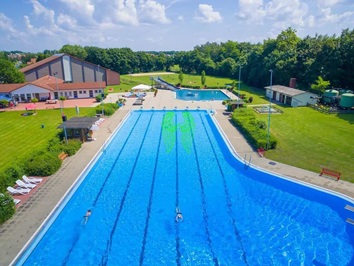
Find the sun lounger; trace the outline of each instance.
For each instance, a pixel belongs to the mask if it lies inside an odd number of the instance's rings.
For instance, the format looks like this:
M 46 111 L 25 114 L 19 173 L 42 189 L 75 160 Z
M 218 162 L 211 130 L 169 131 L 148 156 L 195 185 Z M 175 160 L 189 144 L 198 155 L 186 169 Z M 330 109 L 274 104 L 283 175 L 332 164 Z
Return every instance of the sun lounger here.
M 26 183 L 21 180 L 17 180 L 16 183 L 19 187 L 23 188 L 27 188 L 32 189 L 37 186 L 34 184 Z
M 25 183 L 29 183 L 34 184 L 40 183 L 43 179 L 42 178 L 38 178 L 28 177 L 25 175 L 24 174 L 22 178 Z
M 22 202 L 20 201 L 22 200 L 18 199 L 13 198 L 13 200 L 16 206 L 19 202 Z M 4 196 L 4 194 L 0 193 L 0 197 Z M 6 203 L 7 203 L 7 202 L 6 201 Z
M 17 194 L 24 195 L 28 194 L 31 190 L 27 188 L 16 188 L 16 189 L 12 187 L 7 187 L 7 191 L 11 193 L 13 195 Z
M 15 204 L 16 205 L 22 201 L 20 199 L 16 199 L 14 198 L 13 200 Z
M 142 105 L 143 103 L 143 101 L 139 99 L 138 99 L 132 104 L 135 105 Z

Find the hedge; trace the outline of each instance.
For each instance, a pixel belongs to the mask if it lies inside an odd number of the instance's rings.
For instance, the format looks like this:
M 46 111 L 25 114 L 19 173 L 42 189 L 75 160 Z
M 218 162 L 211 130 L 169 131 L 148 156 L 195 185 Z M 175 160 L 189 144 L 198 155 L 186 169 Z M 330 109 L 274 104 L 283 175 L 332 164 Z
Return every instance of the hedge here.
M 4 223 L 4 222 L 12 217 L 15 212 L 15 205 L 13 200 L 11 196 L 7 194 L 0 194 L 0 224 Z
M 253 110 L 246 108 L 239 108 L 233 112 L 232 116 L 232 120 L 234 124 L 238 127 L 248 142 L 256 149 L 262 147 L 265 149 L 275 149 L 277 145 L 277 141 L 275 137 L 270 133 L 269 140 L 269 147 L 267 147 L 267 138 L 268 130 L 265 122 L 261 120 L 257 120 Z

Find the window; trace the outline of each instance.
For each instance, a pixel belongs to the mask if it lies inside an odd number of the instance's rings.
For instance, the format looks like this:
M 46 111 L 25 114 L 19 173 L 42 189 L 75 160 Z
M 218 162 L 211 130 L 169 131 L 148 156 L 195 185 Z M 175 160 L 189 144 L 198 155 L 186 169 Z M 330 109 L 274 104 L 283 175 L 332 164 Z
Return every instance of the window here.
M 84 94 L 86 94 L 86 91 L 83 91 Z
M 95 93 L 97 93 L 97 90 L 95 90 Z
M 74 129 L 74 135 L 76 136 L 80 136 L 80 130 L 78 129 Z
M 79 91 L 79 94 L 82 94 L 82 91 Z

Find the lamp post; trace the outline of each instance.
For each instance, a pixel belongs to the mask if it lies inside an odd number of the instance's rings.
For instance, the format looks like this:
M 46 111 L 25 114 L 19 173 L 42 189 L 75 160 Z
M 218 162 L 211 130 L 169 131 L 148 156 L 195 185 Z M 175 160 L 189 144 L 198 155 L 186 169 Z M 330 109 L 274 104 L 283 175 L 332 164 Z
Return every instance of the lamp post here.
M 241 73 L 242 67 L 240 64 L 239 69 L 239 75 L 238 90 L 238 108 L 240 108 L 240 94 L 241 80 Z
M 60 99 L 58 84 L 57 79 L 57 75 L 58 73 L 56 72 L 52 74 L 55 76 L 56 84 L 56 88 L 58 95 L 59 104 L 60 104 L 61 115 L 63 123 L 63 128 L 66 144 L 68 144 L 68 140 L 67 135 L 65 123 L 66 118 L 66 116 L 64 120 L 64 115 L 63 110 L 62 103 Z
M 104 93 L 101 92 L 101 86 L 102 78 L 99 84 L 99 90 L 101 94 L 102 102 L 101 100 L 102 112 L 102 117 L 104 114 L 104 107 L 103 103 L 104 97 Z M 100 66 L 98 63 L 98 73 L 100 73 Z
M 268 116 L 268 121 L 267 138 L 267 143 L 266 150 L 270 149 L 269 148 L 270 131 L 271 114 L 271 107 L 272 91 L 272 78 L 273 70 L 270 70 L 270 88 L 269 99 Z

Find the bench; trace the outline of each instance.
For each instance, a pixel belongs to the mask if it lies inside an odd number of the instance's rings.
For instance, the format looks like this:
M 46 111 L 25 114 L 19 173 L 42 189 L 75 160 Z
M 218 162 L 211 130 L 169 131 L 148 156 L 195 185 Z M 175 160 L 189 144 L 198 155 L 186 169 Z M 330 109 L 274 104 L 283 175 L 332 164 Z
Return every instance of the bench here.
M 69 155 L 64 152 L 61 152 L 58 156 L 58 158 L 62 160 L 62 162 L 65 158 L 69 157 L 67 156 Z
M 337 171 L 332 170 L 327 168 L 323 168 L 323 166 L 320 174 L 320 176 L 324 175 L 333 177 L 337 178 L 337 182 L 340 178 L 341 173 Z
M 47 99 L 46 104 L 56 104 L 57 102 L 57 100 L 48 100 Z
M 264 157 L 265 149 L 264 151 L 263 147 L 259 147 L 261 148 L 257 149 L 257 151 L 260 156 L 260 157 Z

